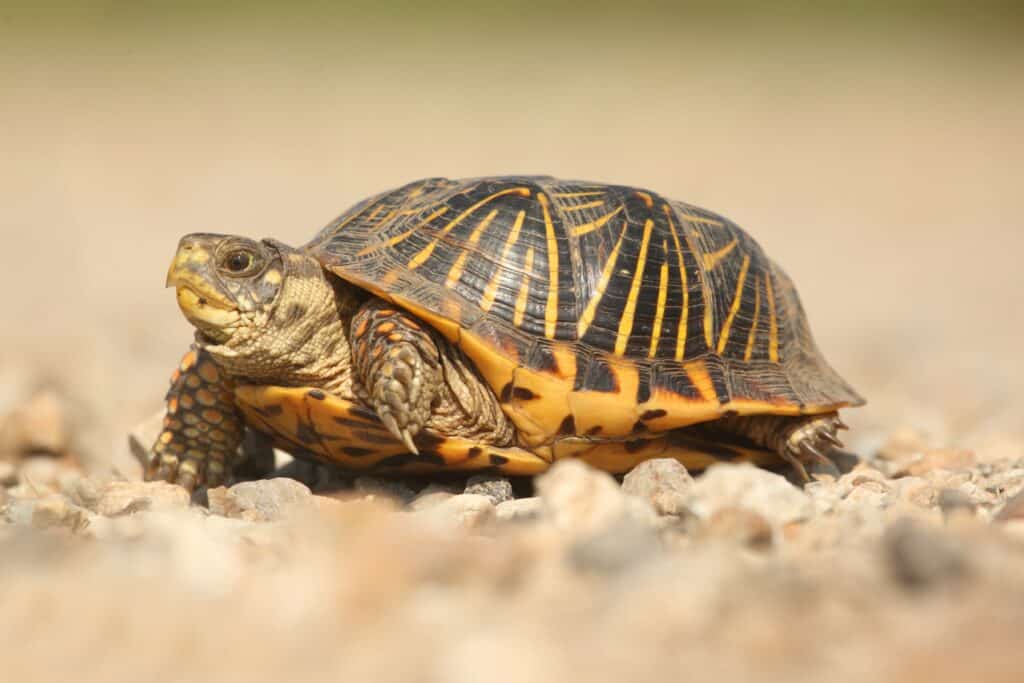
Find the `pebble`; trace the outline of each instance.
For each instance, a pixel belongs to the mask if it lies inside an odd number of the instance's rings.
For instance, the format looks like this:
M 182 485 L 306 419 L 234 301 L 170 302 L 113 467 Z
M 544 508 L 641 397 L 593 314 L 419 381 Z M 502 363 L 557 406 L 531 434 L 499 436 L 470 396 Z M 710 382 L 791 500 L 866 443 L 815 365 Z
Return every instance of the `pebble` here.
M 15 409 L 4 423 L 3 430 L 0 434 L 0 450 L 16 457 L 35 455 L 62 456 L 68 451 L 70 433 L 65 403 L 53 390 L 45 390 L 37 393 Z
M 150 451 L 162 431 L 165 412 L 162 408 L 159 412 L 154 413 L 131 429 L 128 435 L 128 442 L 129 450 L 141 466 L 143 471 L 147 469 L 151 456 Z
M 182 487 L 165 482 L 109 482 L 104 487 L 95 503 L 95 512 L 106 517 L 114 517 L 128 515 L 143 511 L 162 508 L 188 508 L 191 498 L 187 491 Z
M 663 548 L 656 531 L 652 525 L 643 523 L 634 517 L 623 516 L 598 533 L 578 539 L 568 549 L 567 556 L 570 563 L 577 571 L 590 572 L 608 575 L 619 574 L 645 563 L 662 553 Z
M 757 550 L 766 550 L 772 547 L 774 534 L 771 524 L 761 515 L 744 507 L 734 506 L 718 509 L 700 525 L 699 532 L 700 539 L 724 541 Z
M 694 485 L 694 480 L 683 464 L 674 459 L 663 458 L 648 460 L 640 463 L 625 475 L 622 486 L 622 492 L 647 500 L 659 515 L 684 516 L 689 513 L 686 503 L 687 495 Z
M 967 559 L 962 546 L 955 538 L 908 519 L 903 519 L 891 525 L 885 532 L 882 541 L 888 566 L 894 578 L 906 589 L 921 590 L 951 583 L 963 578 L 967 574 L 968 566 Z
M 652 524 L 657 516 L 650 504 L 644 500 L 624 494 L 612 476 L 606 472 L 595 470 L 579 460 L 566 459 L 558 461 L 545 473 L 536 478 L 535 487 L 540 496 L 544 515 L 552 521 L 556 528 L 575 536 L 584 536 L 598 533 L 628 516 L 637 517 Z
M 229 488 L 221 487 L 209 489 L 207 493 L 210 512 L 222 516 L 249 521 L 278 521 L 285 518 L 305 502 L 311 506 L 315 505 L 310 489 L 303 484 L 288 478 L 276 478 L 265 480 L 239 483 Z
M 994 521 L 1001 522 L 1024 520 L 1024 491 L 1021 491 L 1009 499 L 994 516 Z
M 18 480 L 18 473 L 17 468 L 13 462 L 0 460 L 0 487 L 7 487 L 15 485 Z
M 466 494 L 476 494 L 488 497 L 495 506 L 514 498 L 512 485 L 509 479 L 496 475 L 488 475 L 475 475 L 468 478 L 464 492 Z
M 496 506 L 496 517 L 499 522 L 528 522 L 540 519 L 543 507 L 540 497 L 529 497 L 505 501 Z
M 742 507 L 760 515 L 772 525 L 780 526 L 796 521 L 807 519 L 814 512 L 814 503 L 806 493 L 790 484 L 783 476 L 746 464 L 735 465 L 722 463 L 710 466 L 703 475 L 697 479 L 688 496 L 687 505 L 699 518 L 708 519 L 721 509 L 732 507 Z
M 416 511 L 429 509 L 437 506 L 456 496 L 455 492 L 452 488 L 435 484 L 430 484 L 422 490 L 409 502 L 408 507 L 412 510 Z
M 354 485 L 355 490 L 367 496 L 383 496 L 393 498 L 404 504 L 408 503 L 415 497 L 415 493 L 410 487 L 400 480 L 365 476 L 355 478 Z
M 946 470 L 954 472 L 971 468 L 977 461 L 975 453 L 968 450 L 942 449 L 934 449 L 926 452 L 919 458 L 907 464 L 897 471 L 895 476 L 923 476 L 936 470 Z
M 426 511 L 432 518 L 454 523 L 460 527 L 468 529 L 479 529 L 495 520 L 495 506 L 487 496 L 475 494 L 460 494 L 451 497 Z
M 962 514 L 969 516 L 973 516 L 977 507 L 969 494 L 959 489 L 942 489 L 937 496 L 937 503 L 944 516 L 948 519 L 952 516 Z

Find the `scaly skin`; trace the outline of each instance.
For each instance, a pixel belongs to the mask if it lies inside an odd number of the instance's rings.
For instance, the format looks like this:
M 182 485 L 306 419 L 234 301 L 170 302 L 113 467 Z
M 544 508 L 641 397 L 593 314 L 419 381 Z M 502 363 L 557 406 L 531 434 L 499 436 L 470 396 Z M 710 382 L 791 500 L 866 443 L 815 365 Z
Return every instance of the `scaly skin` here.
M 233 385 L 207 353 L 194 349 L 184 356 L 179 367 L 172 375 L 171 386 L 166 398 L 167 411 L 163 429 L 152 449 L 153 456 L 148 469 L 147 478 L 176 482 L 191 491 L 199 483 L 216 487 L 228 479 L 244 435 L 244 423 L 234 404 Z
M 372 299 L 365 303 L 352 318 L 350 340 L 355 373 L 358 381 L 355 385 L 356 395 L 376 412 L 386 427 L 414 453 L 419 454 L 413 438 L 427 422 L 444 380 L 439 350 L 429 333 L 410 316 L 379 299 Z

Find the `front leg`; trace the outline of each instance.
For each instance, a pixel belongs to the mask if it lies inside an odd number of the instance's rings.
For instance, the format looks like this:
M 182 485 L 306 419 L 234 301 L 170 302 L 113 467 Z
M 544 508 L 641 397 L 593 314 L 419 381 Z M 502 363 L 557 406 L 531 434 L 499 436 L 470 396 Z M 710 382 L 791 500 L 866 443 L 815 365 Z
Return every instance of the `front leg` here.
M 351 321 L 351 341 L 357 396 L 375 410 L 384 425 L 413 453 L 419 454 L 413 438 L 429 419 L 443 380 L 439 349 L 430 334 L 408 314 L 393 307 L 379 299 L 370 299 L 358 310 Z
M 194 349 L 183 358 L 179 367 L 173 374 L 166 402 L 167 409 L 163 429 L 152 449 L 152 457 L 146 475 L 147 480 L 161 480 L 179 484 L 190 491 L 197 486 L 218 486 L 230 478 L 230 470 L 244 435 L 244 424 L 235 404 L 233 386 L 205 351 Z

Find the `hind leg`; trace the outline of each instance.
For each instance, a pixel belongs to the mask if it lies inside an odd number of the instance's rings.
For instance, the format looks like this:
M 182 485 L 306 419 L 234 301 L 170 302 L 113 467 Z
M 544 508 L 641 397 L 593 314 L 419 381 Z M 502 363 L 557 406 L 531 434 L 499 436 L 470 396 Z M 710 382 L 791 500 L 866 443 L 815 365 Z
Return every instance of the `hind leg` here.
M 839 473 L 836 465 L 826 456 L 829 451 L 843 446 L 837 435 L 838 430 L 847 428 L 835 412 L 816 415 L 794 416 L 763 415 L 728 417 L 697 426 L 700 430 L 712 434 L 716 433 L 739 434 L 757 445 L 772 450 L 793 467 L 803 481 L 810 481 L 806 466 L 814 464 L 822 466 L 829 472 Z

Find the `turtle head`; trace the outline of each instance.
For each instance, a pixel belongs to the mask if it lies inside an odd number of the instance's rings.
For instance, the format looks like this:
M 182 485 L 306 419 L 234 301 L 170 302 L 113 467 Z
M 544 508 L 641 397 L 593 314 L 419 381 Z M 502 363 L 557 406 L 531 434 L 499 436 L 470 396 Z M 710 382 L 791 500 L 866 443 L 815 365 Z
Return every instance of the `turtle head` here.
M 241 237 L 200 233 L 186 236 L 180 242 L 167 276 L 167 286 L 176 288 L 178 305 L 187 319 L 207 338 L 218 343 L 227 342 L 240 328 L 253 326 L 257 318 L 266 318 L 280 294 L 284 271 L 282 245 L 267 241 L 259 242 Z
M 258 241 L 240 237 L 211 234 L 191 234 L 182 239 L 168 273 L 167 286 L 176 288 L 178 304 L 187 319 L 199 332 L 195 341 L 233 376 L 272 383 L 296 386 L 319 386 L 348 397 L 350 369 L 347 324 L 353 310 L 366 295 L 326 272 L 318 260 L 308 253 L 269 239 Z

